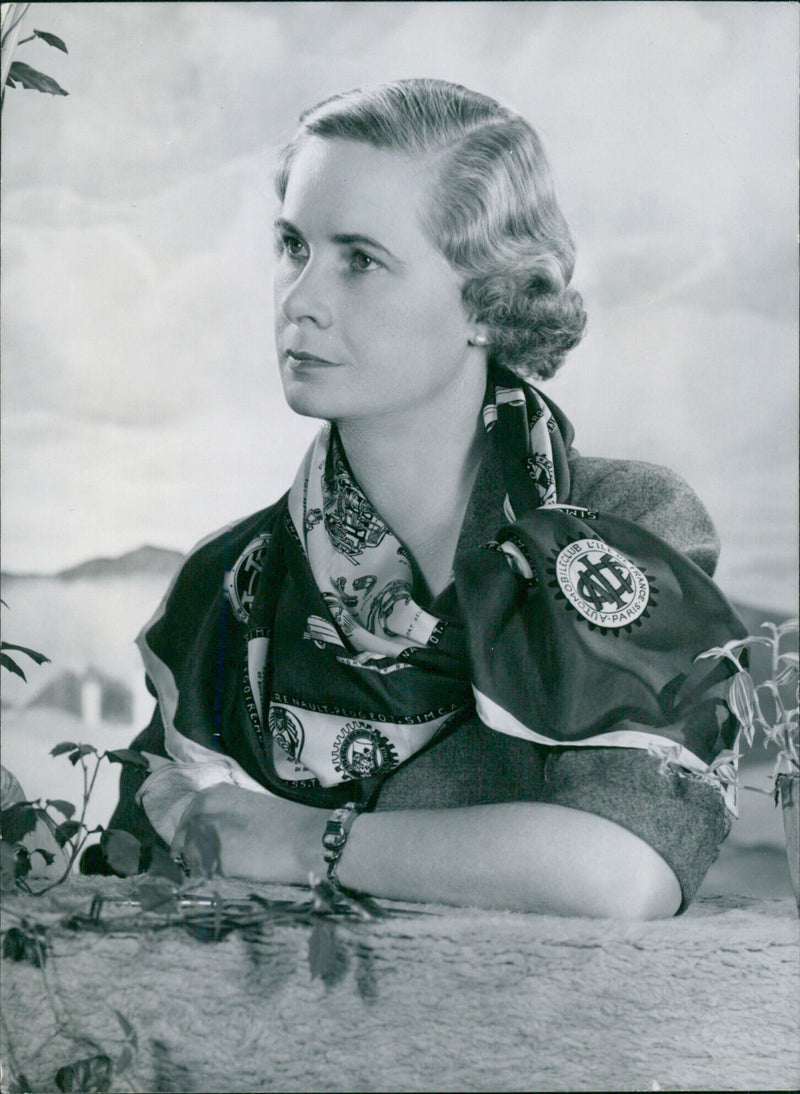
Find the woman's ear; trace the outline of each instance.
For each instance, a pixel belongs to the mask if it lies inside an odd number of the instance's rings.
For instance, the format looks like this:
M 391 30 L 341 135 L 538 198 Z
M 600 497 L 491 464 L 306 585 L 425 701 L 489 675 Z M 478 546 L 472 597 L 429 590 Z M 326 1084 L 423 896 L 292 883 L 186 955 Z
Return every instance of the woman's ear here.
M 478 324 L 475 327 L 471 336 L 468 341 L 470 345 L 480 347 L 486 347 L 490 345 L 491 341 L 487 330 L 484 325 Z

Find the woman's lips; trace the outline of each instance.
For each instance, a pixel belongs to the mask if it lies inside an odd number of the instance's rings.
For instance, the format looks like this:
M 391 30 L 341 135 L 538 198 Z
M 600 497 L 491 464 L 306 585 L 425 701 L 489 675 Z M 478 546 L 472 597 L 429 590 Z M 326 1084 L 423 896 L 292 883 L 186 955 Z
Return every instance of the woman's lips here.
M 285 353 L 287 360 L 292 367 L 299 366 L 322 367 L 338 367 L 338 363 L 307 352 L 296 350 L 286 350 Z

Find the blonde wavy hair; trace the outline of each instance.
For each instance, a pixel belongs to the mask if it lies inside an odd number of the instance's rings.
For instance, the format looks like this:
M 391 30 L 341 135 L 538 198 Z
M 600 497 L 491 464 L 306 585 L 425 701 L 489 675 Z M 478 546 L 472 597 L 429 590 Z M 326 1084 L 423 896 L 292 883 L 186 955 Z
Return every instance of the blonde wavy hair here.
M 297 132 L 281 152 L 274 185 L 281 201 L 284 197 L 294 156 L 306 137 L 338 138 L 371 144 L 376 148 L 430 157 L 434 167 L 432 190 L 423 225 L 430 238 L 464 280 L 462 298 L 470 316 L 487 327 L 490 340 L 490 362 L 528 380 L 550 378 L 582 336 L 587 322 L 580 294 L 569 286 L 574 267 L 575 246 L 556 199 L 551 174 L 540 140 L 527 121 L 489 97 L 449 82 L 431 79 L 410 79 L 334 95 L 302 114 Z

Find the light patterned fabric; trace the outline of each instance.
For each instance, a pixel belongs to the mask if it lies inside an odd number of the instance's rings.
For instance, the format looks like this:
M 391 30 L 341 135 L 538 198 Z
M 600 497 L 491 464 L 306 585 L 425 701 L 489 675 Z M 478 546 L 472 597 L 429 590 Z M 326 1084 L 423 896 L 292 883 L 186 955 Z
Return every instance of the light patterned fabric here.
M 288 511 L 294 533 L 326 611 L 309 611 L 302 637 L 292 634 L 290 662 L 304 661 L 304 641 L 330 647 L 336 654 L 325 677 L 338 676 L 347 698 L 342 713 L 310 700 L 319 690 L 319 678 L 308 680 L 304 696 L 281 684 L 283 664 L 275 662 L 271 689 L 282 696 L 264 703 L 265 667 L 270 656 L 270 623 L 259 619 L 248 643 L 248 667 L 253 717 L 260 732 L 268 730 L 276 773 L 284 781 L 328 787 L 351 779 L 386 775 L 428 744 L 450 721 L 462 717 L 472 703 L 464 669 L 454 689 L 450 673 L 429 672 L 427 688 L 416 687 L 423 668 L 414 654 L 442 652 L 441 665 L 448 665 L 448 651 L 458 650 L 463 662 L 463 635 L 459 624 L 426 611 L 414 598 L 415 573 L 408 552 L 365 496 L 350 471 L 335 428 L 326 423 L 307 452 L 289 494 Z M 511 482 L 517 505 L 555 506 L 570 490 L 565 442 L 550 407 L 535 389 L 516 383 L 505 373 L 502 382 L 490 381 L 483 410 L 484 428 L 497 433 L 524 463 L 524 480 Z M 513 503 L 507 494 L 503 510 L 514 520 Z M 369 690 L 368 707 L 358 700 Z M 421 705 L 423 692 L 430 701 Z

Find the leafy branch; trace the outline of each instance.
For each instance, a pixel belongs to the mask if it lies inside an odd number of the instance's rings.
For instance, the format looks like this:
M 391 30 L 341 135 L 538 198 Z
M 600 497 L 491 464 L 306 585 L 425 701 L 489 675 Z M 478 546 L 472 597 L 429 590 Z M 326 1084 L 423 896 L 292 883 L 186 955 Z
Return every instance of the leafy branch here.
M 18 802 L 0 811 L 0 825 L 3 889 L 16 886 L 33 895 L 42 895 L 66 880 L 90 836 L 101 832 L 104 853 L 111 866 L 124 874 L 137 872 L 140 854 L 139 840 L 127 833 L 99 826 L 89 829 L 86 823 L 87 810 L 102 762 L 126 764 L 148 769 L 148 762 L 140 753 L 130 749 L 122 749 L 99 752 L 94 746 L 67 741 L 57 744 L 51 751 L 52 756 L 66 755 L 74 767 L 80 763 L 83 779 L 82 802 L 79 819 L 73 819 L 77 809 L 72 803 L 59 799 L 35 800 Z M 27 880 L 32 868 L 31 855 L 39 854 L 49 867 L 55 860 L 53 853 L 43 848 L 35 848 L 31 853 L 20 843 L 25 837 L 35 832 L 40 822 L 48 829 L 59 848 L 65 852 L 65 865 L 56 879 L 34 891 Z M 88 756 L 94 758 L 93 766 L 87 760 Z
M 695 660 L 728 661 L 735 670 L 728 685 L 727 705 L 739 724 L 733 749 L 723 751 L 709 764 L 704 772 L 685 772 L 679 764 L 680 745 L 654 746 L 651 750 L 661 761 L 661 772 L 673 771 L 718 786 L 738 786 L 739 736 L 752 748 L 757 735 L 761 734 L 763 747 L 775 747 L 777 755 L 771 778 L 776 781 L 773 793 L 777 802 L 781 776 L 800 773 L 798 717 L 800 694 L 798 690 L 798 653 L 796 649 L 785 649 L 787 642 L 797 643 L 798 619 L 791 619 L 777 625 L 767 621 L 760 626 L 769 632 L 764 635 L 752 635 L 714 647 L 698 655 Z M 771 665 L 769 677 L 757 685 L 743 662 L 744 652 L 756 645 L 769 648 Z M 786 695 L 791 688 L 793 702 L 788 701 Z M 770 793 L 755 787 L 746 787 L 764 793 Z
M 19 39 L 21 24 L 31 5 L 29 4 L 13 3 L 4 5 L 2 29 L 0 40 L 0 52 L 2 56 L 2 67 L 0 71 L 0 107 L 4 101 L 6 87 L 20 87 L 59 96 L 67 96 L 68 92 L 61 87 L 55 79 L 21 61 L 12 61 L 11 57 L 16 47 L 37 40 L 66 54 L 68 50 L 63 40 L 54 34 L 36 29 L 27 38 Z
M 734 664 L 736 671 L 729 684 L 727 701 L 740 726 L 740 730 L 748 745 L 752 746 L 757 733 L 761 732 L 764 747 L 774 746 L 778 753 L 772 775 L 797 773 L 800 769 L 798 753 L 798 653 L 796 649 L 783 649 L 784 639 L 798 638 L 798 619 L 790 619 L 778 626 L 770 622 L 763 623 L 761 628 L 769 631 L 768 635 L 755 635 L 714 648 L 703 653 L 697 658 L 728 659 Z M 769 678 L 757 685 L 742 663 L 742 652 L 752 645 L 763 645 L 770 649 L 771 669 Z M 793 685 L 794 704 L 785 702 L 785 692 Z
M 50 658 L 34 649 L 3 641 L 0 644 L 0 666 L 17 675 L 27 682 L 25 674 L 18 664 L 6 651 L 11 650 L 25 655 L 39 665 L 50 663 Z M 9 605 L 4 600 L 0 599 L 0 604 L 8 609 Z
M 4 641 L 0 643 L 0 665 L 26 681 L 26 677 L 24 672 L 14 660 L 6 651 L 12 650 L 23 654 L 32 660 L 38 665 L 50 663 L 50 658 L 39 652 L 29 648 Z

